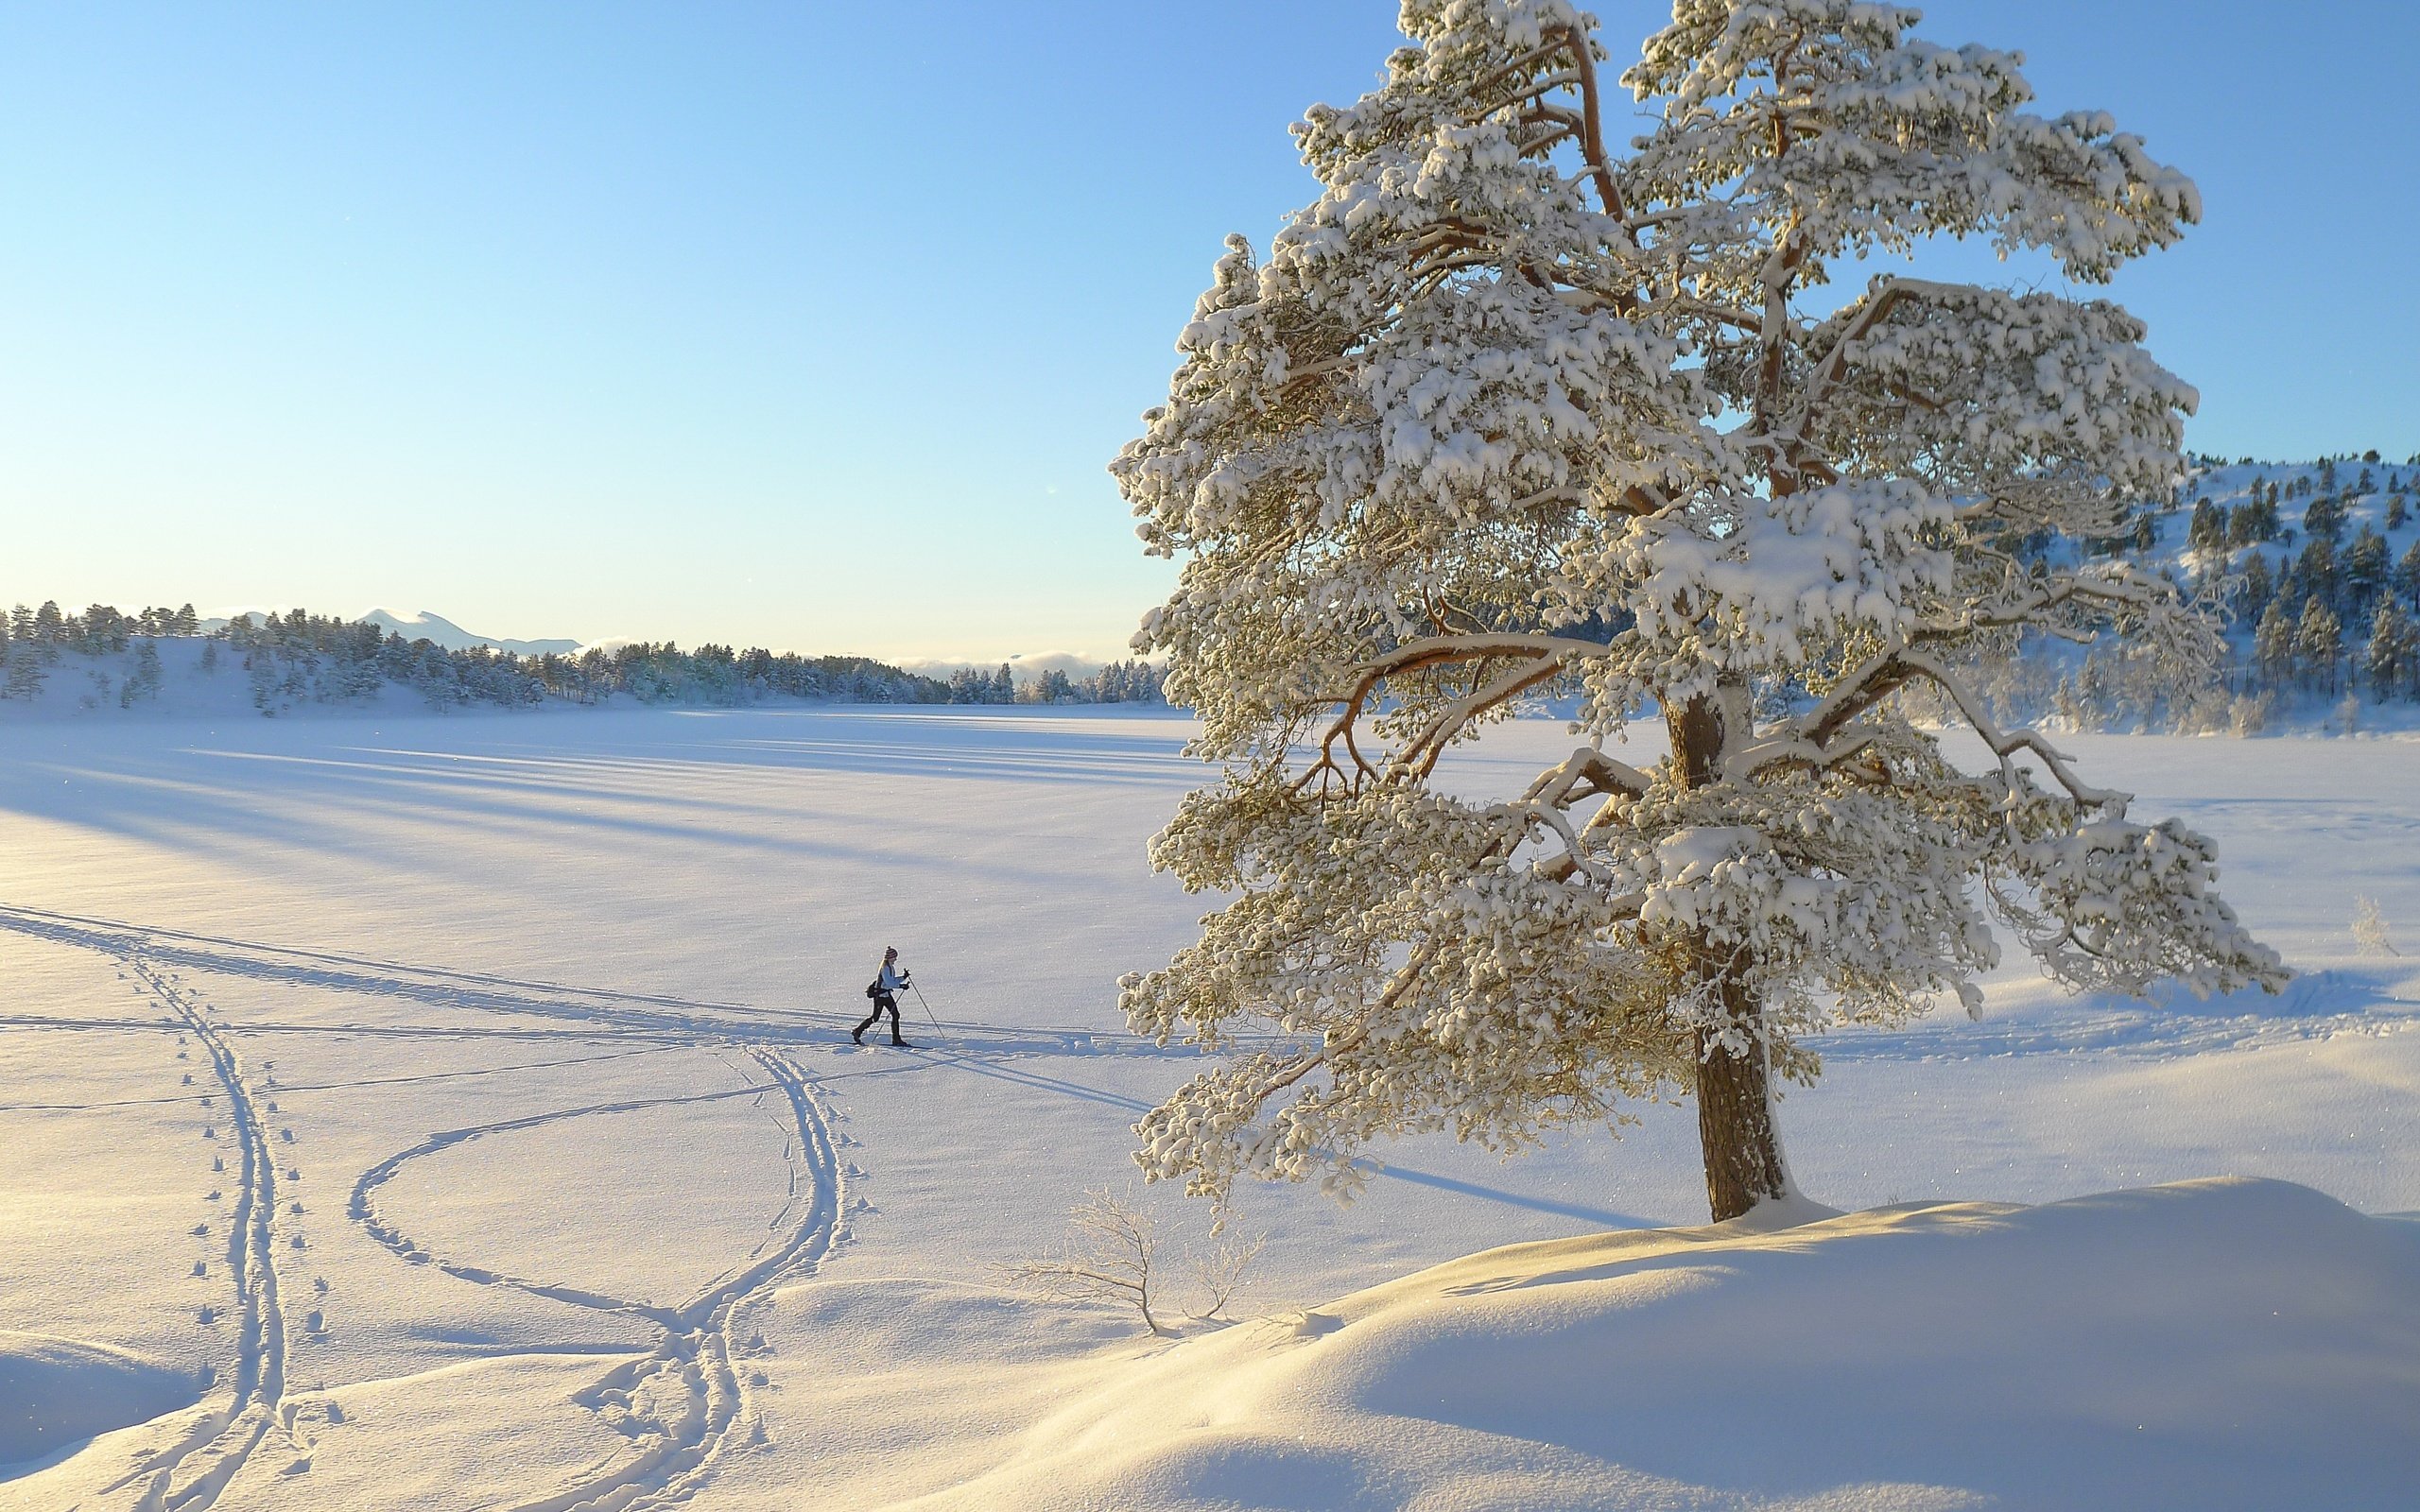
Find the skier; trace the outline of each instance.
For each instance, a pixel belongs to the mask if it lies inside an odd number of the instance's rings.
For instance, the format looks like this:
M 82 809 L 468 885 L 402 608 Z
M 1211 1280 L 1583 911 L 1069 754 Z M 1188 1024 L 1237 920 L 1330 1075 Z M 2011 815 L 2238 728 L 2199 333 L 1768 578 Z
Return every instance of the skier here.
M 890 1018 L 891 1041 L 894 1045 L 913 1048 L 901 1037 L 899 1013 L 894 994 L 909 986 L 909 974 L 897 965 L 899 952 L 894 948 L 887 948 L 877 979 L 867 989 L 867 995 L 874 1001 L 874 1009 L 852 1032 L 853 1040 L 861 1045 L 863 1033 L 875 1024 L 887 1010 Z

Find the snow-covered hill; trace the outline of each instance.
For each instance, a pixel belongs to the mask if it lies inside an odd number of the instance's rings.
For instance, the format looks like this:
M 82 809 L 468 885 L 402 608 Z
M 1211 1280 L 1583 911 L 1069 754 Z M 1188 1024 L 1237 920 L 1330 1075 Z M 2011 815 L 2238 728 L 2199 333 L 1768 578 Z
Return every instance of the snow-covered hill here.
M 2420 1223 L 2366 1217 L 2309 1189 L 2279 1182 L 2205 1180 L 2042 1204 L 1907 1204 L 1783 1227 L 1753 1223 L 1611 1232 L 1485 1251 L 1319 1306 L 1279 1314 L 1110 1367 L 1093 1360 L 1024 1383 L 1037 1419 L 1008 1445 L 969 1439 L 931 1451 L 906 1473 L 868 1464 L 830 1504 L 883 1505 L 877 1487 L 955 1468 L 963 1478 L 916 1505 L 970 1511 L 1109 1507 L 1342 1508 L 1949 1508 L 2377 1507 L 2403 1503 L 2420 1473 Z M 909 1326 L 940 1332 L 969 1323 L 969 1299 L 918 1290 L 904 1302 Z M 852 1417 L 865 1374 L 853 1358 L 811 1389 L 819 1417 Z M 774 1337 L 807 1349 L 817 1298 L 786 1295 Z
M 2371 454 L 2303 463 L 2197 458 L 2172 497 L 2139 507 L 2124 533 L 2093 548 L 2093 554 L 2131 563 L 2202 594 L 2227 630 L 2229 662 L 2221 676 L 2234 706 L 2207 705 L 2199 715 L 2204 725 L 2218 717 L 2243 732 L 2279 725 L 2311 728 L 2407 728 L 2420 722 L 2420 458 L 2394 464 Z M 2176 718 L 2161 689 L 2127 686 L 2124 647 L 2112 643 L 2091 654 L 2043 645 L 2034 677 L 2011 679 L 2013 713 L 2032 713 L 2026 702 L 2054 706 L 2072 724 L 2116 728 Z

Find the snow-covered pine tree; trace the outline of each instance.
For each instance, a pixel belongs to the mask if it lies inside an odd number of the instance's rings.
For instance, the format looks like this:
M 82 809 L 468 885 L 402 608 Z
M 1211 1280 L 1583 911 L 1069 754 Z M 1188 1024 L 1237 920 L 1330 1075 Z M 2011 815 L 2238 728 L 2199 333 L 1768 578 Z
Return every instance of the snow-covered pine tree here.
M 2249 555 L 2237 593 L 2234 609 L 2238 624 L 2256 625 L 2274 595 L 2276 586 L 2265 554 L 2256 552 Z
M 2265 686 L 2273 689 L 2284 689 L 2294 675 L 2296 620 L 2289 609 L 2289 595 L 2281 592 L 2271 599 L 2256 625 L 2253 644 L 2253 663 Z
M 2307 686 L 2334 697 L 2338 690 L 2338 662 L 2342 649 L 2341 619 L 2318 594 L 2307 598 L 2294 633 L 2294 652 Z
M 2386 586 L 2391 575 L 2392 563 L 2387 541 L 2366 521 L 2343 554 L 2342 564 L 2342 590 L 2348 614 L 2364 615 Z
M 1407 0 L 1384 83 L 1349 109 L 1313 108 L 1296 133 L 1321 193 L 1278 232 L 1265 262 L 1235 236 L 1185 328 L 1169 397 L 1112 466 L 1150 552 L 1184 558 L 1179 586 L 1134 641 L 1169 658 L 1168 694 L 1201 717 L 1196 751 L 1224 775 L 1186 799 L 1151 853 L 1189 887 L 1234 894 L 1167 967 L 1123 981 L 1122 1005 L 1137 1030 L 1236 1051 L 1139 1123 L 1144 1169 L 1218 1196 L 1240 1175 L 1355 1184 L 1354 1153 L 1377 1137 L 1429 1128 L 1513 1148 L 1549 1125 L 1617 1120 L 1620 1100 L 1679 1089 L 1695 1094 L 1712 1212 L 1726 1219 L 1787 1190 L 1770 1077 L 1816 1072 L 1801 1037 L 1836 1019 L 1891 1022 L 1972 983 L 1996 957 L 1988 907 L 2064 982 L 2133 991 L 2168 977 L 2205 993 L 2284 977 L 2213 891 L 2213 846 L 2172 821 L 2139 823 L 2031 730 L 2001 728 L 1959 671 L 1962 654 L 2030 626 L 2078 637 L 2120 621 L 2187 680 L 2210 674 L 2218 644 L 2167 587 L 2118 564 L 2031 572 L 2014 548 L 2025 535 L 2109 536 L 2123 498 L 2168 490 L 2192 391 L 2137 347 L 2144 328 L 2116 304 L 1886 274 L 1842 303 L 1826 283 L 1851 258 L 1962 233 L 2040 250 L 2087 283 L 2175 238 L 2199 211 L 2194 187 L 2100 114 L 2033 115 L 2016 55 L 1915 38 L 1916 12 L 1856 0 L 1683 0 L 1622 80 L 1651 109 L 1651 128 L 1624 154 L 1606 136 L 1633 112 L 1612 94 L 1591 20 L 1564 0 Z M 1544 694 L 1573 699 L 1583 740 L 1565 759 L 1493 799 L 1430 782 L 1448 748 Z M 1983 770 L 1962 771 L 1899 705 L 1917 687 L 1934 689 L 1979 737 Z M 1608 755 L 1607 739 L 1643 716 L 1661 720 L 1670 754 L 1644 768 Z M 1277 1033 L 1248 1051 L 1230 1037 L 1251 1023 Z
M 2420 672 L 2420 632 L 2393 597 L 2378 602 L 2364 656 L 2364 670 L 2374 699 L 2380 701 L 2411 691 L 2415 672 Z
M 33 643 L 19 641 L 7 661 L 5 679 L 0 679 L 0 698 L 20 699 L 29 702 L 39 696 L 44 678 L 44 670 Z

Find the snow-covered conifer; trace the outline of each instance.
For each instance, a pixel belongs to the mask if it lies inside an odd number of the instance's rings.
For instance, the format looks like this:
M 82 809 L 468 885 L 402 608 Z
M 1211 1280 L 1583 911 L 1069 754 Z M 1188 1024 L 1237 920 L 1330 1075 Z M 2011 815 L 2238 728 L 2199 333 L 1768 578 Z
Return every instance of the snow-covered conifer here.
M 2337 690 L 2338 661 L 2342 650 L 2342 621 L 2318 594 L 2308 596 L 2294 631 L 2294 654 L 2307 684 L 2332 696 Z
M 2391 558 L 2386 540 L 2366 521 L 2345 550 L 2342 564 L 2342 586 L 2349 612 L 2364 612 L 2386 585 L 2391 572 Z
M 1350 108 L 1315 107 L 1295 130 L 1320 191 L 1261 253 L 1233 236 L 1182 335 L 1169 396 L 1112 467 L 1150 552 L 1184 558 L 1180 584 L 1134 642 L 1167 656 L 1169 698 L 1192 706 L 1223 780 L 1188 797 L 1152 851 L 1189 886 L 1235 895 L 1170 965 L 1122 984 L 1137 1029 L 1237 1050 L 1141 1121 L 1144 1169 L 1219 1195 L 1239 1176 L 1356 1181 L 1355 1152 L 1376 1137 L 1429 1128 L 1508 1148 L 1554 1125 L 1616 1119 L 1622 1098 L 1694 1093 L 1713 1212 L 1729 1218 L 1786 1190 L 1770 1078 L 1815 1072 L 1801 1037 L 1832 1021 L 1901 1021 L 1945 993 L 1975 1005 L 1998 915 L 2061 981 L 2133 991 L 2170 977 L 2202 993 L 2281 981 L 2283 971 L 2215 895 L 2211 843 L 2085 782 L 2040 733 L 1999 724 L 1960 670 L 1962 656 L 2032 627 L 2077 638 L 2119 624 L 2185 687 L 2212 675 L 2220 643 L 2167 585 L 2118 561 L 2036 571 L 2016 547 L 2027 537 L 2108 538 L 2125 528 L 2124 500 L 2168 491 L 2193 391 L 2140 349 L 2144 327 L 2115 303 L 1886 273 L 1843 302 L 1830 283 L 1859 256 L 1961 233 L 2045 253 L 2087 284 L 2179 236 L 2200 209 L 2194 186 L 2098 112 L 2037 115 L 2014 54 L 1917 38 L 1915 11 L 1857 0 L 1684 0 L 1623 78 L 1650 112 L 1634 144 L 1588 18 L 1565 0 L 1407 0 L 1383 84 Z M 1429 781 L 1451 747 L 1543 694 L 1573 700 L 1581 737 L 1568 758 L 1493 798 Z M 1954 765 L 1899 698 L 1921 688 L 1946 702 L 1982 742 L 1980 773 Z M 1610 736 L 1651 715 L 1669 737 L 1668 758 L 1637 767 L 1608 754 Z M 1276 1034 L 1246 1050 L 1229 1037 L 1249 1022 Z
M 2411 694 L 2416 674 L 2420 674 L 2420 630 L 2392 597 L 2380 600 L 2373 619 L 2372 632 L 2364 652 L 2364 672 L 2375 698 L 2381 701 L 2394 696 Z
M 2265 553 L 2250 553 L 2241 576 L 2235 610 L 2238 623 L 2256 625 L 2274 596 L 2275 585 Z
M 5 680 L 0 680 L 0 697 L 30 701 L 39 696 L 45 676 L 42 659 L 33 640 L 18 638 L 7 661 Z
M 2316 599 L 2332 605 L 2342 588 L 2340 566 L 2331 538 L 2314 535 L 2306 544 L 2293 568 L 2294 587 L 2305 599 Z
M 2397 564 L 2393 580 L 2394 588 L 2405 602 L 2415 608 L 2420 608 L 2420 540 L 2416 540 Z
M 2296 620 L 2289 609 L 2289 595 L 2281 592 L 2272 598 L 2258 620 L 2253 642 L 2254 663 L 2265 683 L 2272 688 L 2283 686 L 2294 672 Z

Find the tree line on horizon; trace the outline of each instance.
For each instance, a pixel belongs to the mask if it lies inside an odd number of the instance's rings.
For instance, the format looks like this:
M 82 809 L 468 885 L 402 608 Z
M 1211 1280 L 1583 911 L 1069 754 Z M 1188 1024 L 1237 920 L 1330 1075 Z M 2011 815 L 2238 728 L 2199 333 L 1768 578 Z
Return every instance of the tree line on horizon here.
M 199 671 L 216 676 L 223 661 L 238 662 L 251 685 L 252 705 L 267 715 L 309 703 L 337 703 L 367 698 L 389 681 L 417 690 L 434 706 L 533 707 L 552 698 L 588 706 L 626 694 L 642 703 L 734 706 L 777 697 L 874 703 L 974 704 L 1164 703 L 1158 668 L 1139 661 L 1112 663 L 1087 679 L 1050 669 L 1020 683 L 1006 663 L 992 672 L 962 670 L 944 680 L 863 656 L 813 656 L 710 644 L 684 650 L 672 642 L 639 642 L 530 657 L 485 646 L 449 649 L 424 638 L 409 640 L 367 622 L 293 611 L 236 617 L 223 626 L 205 629 L 191 604 L 129 614 L 104 604 L 71 613 L 47 601 L 36 609 L 18 604 L 0 625 L 0 698 L 32 699 L 62 655 L 132 658 L 121 678 L 87 668 L 97 688 L 86 700 L 97 706 L 105 694 L 124 708 L 159 694 L 166 679 L 157 643 L 167 638 L 200 639 Z

